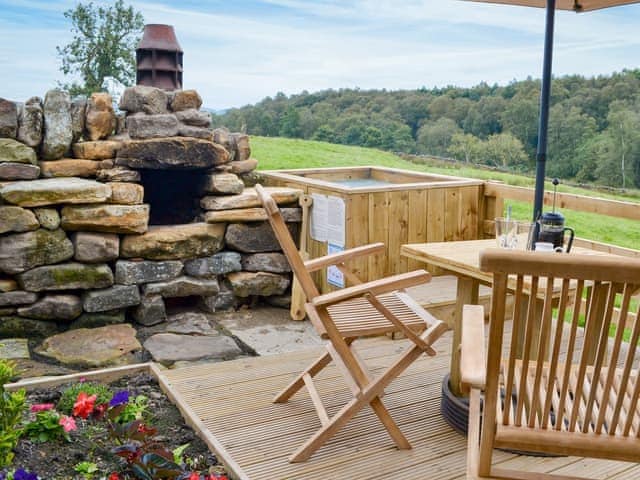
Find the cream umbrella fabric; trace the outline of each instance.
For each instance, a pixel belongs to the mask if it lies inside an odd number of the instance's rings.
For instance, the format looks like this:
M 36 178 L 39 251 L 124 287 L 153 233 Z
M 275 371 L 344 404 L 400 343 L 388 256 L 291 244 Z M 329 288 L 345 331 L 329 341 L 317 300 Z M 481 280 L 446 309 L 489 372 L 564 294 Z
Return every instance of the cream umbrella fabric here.
M 616 6 L 636 3 L 640 3 L 639 0 L 556 0 L 556 9 L 561 10 L 569 10 L 579 12 L 583 12 L 606 8 Z M 545 8 L 547 4 L 546 0 L 468 0 L 478 2 L 516 5 Z

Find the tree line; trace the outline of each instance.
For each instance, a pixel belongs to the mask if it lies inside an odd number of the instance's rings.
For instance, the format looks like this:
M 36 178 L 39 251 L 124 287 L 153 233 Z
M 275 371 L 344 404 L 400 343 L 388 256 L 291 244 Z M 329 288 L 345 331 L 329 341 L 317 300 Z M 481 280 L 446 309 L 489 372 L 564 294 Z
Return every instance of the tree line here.
M 254 135 L 291 137 L 378 148 L 398 152 L 452 157 L 461 161 L 523 172 L 534 170 L 540 90 L 540 80 L 529 78 L 523 81 L 514 81 L 505 86 L 482 83 L 470 88 L 454 87 L 396 91 L 347 89 L 306 92 L 289 96 L 279 93 L 256 104 L 228 110 L 223 114 L 213 116 L 213 124 L 236 130 L 243 129 Z M 640 69 L 591 78 L 575 75 L 553 79 L 549 126 L 547 174 L 565 179 L 627 188 L 640 187 Z

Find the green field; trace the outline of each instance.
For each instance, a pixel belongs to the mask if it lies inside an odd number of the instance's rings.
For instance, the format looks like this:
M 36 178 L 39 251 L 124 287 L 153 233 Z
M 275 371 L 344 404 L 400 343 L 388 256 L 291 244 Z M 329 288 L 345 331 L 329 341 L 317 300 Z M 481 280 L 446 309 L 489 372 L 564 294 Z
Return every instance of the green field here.
M 470 166 L 450 165 L 435 161 L 429 164 L 418 164 L 403 159 L 391 153 L 373 149 L 294 139 L 252 136 L 251 141 L 253 155 L 259 162 L 259 169 L 263 170 L 374 165 L 452 175 L 489 180 L 499 180 L 511 185 L 524 186 L 532 186 L 535 180 L 531 177 L 475 168 Z M 640 222 L 575 211 L 563 210 L 568 225 L 574 228 L 577 236 L 631 248 L 640 249 Z M 562 185 L 558 190 L 587 196 L 639 202 L 640 209 L 640 192 L 632 191 L 622 195 Z M 516 219 L 528 220 L 531 214 L 531 204 L 512 201 L 513 215 Z M 546 188 L 550 190 L 553 186 L 549 183 Z

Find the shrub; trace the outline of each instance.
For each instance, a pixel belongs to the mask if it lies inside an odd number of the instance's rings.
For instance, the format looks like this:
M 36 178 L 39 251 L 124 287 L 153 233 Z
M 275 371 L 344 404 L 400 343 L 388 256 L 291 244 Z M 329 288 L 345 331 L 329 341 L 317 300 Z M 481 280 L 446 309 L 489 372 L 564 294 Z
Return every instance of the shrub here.
M 20 426 L 22 416 L 26 406 L 25 398 L 26 394 L 24 390 L 20 390 L 15 392 L 7 392 L 3 386 L 10 381 L 14 375 L 14 363 L 0 359 L 0 467 L 8 466 L 11 462 L 14 456 L 13 451 L 22 433 Z

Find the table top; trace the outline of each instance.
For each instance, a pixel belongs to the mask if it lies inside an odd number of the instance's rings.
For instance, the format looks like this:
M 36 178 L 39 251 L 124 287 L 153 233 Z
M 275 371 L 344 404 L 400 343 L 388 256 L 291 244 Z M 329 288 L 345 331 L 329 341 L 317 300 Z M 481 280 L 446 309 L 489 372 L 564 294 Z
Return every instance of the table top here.
M 479 262 L 479 255 L 482 250 L 496 247 L 496 239 L 486 239 L 482 240 L 472 240 L 428 243 L 406 244 L 401 246 L 401 255 L 442 268 L 453 273 L 477 279 L 482 283 L 491 284 L 493 274 L 480 271 Z M 584 254 L 602 256 L 611 256 L 611 253 L 593 250 L 573 245 L 570 254 Z

